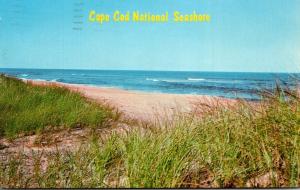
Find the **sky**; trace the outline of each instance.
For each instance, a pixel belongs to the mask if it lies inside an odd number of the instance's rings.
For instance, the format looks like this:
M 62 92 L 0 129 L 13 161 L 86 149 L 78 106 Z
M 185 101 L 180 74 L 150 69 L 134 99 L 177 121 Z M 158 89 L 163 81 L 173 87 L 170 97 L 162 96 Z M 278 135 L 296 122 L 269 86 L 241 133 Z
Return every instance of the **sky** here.
M 54 69 L 83 69 L 136 70 L 206 71 L 265 72 L 300 72 L 300 0 L 163 0 L 0 0 L 0 68 L 31 68 Z M 161 14 L 168 10 L 171 20 L 173 11 L 177 11 L 187 14 L 194 12 L 210 14 L 212 20 L 208 23 L 176 23 L 171 21 L 167 23 L 116 23 L 112 22 L 101 24 L 88 22 L 88 15 L 91 10 L 101 13 L 111 14 L 116 10 L 123 12 L 129 11 L 150 12 L 156 14 Z

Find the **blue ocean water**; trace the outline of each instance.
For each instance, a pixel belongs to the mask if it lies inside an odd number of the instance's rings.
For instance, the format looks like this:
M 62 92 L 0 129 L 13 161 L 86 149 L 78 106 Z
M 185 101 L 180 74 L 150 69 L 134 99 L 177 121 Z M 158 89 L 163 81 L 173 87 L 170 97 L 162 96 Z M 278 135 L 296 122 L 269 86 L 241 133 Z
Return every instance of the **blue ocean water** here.
M 114 87 L 129 90 L 152 92 L 184 94 L 191 94 L 210 95 L 231 98 L 259 99 L 259 95 L 257 95 L 257 91 L 263 89 L 268 89 L 270 90 L 276 87 L 276 81 L 278 81 L 293 88 L 297 83 L 296 79 L 300 77 L 300 74 L 270 73 L 252 73 L 218 72 L 185 72 L 163 71 L 130 71 L 108 70 L 61 70 L 53 69 L 49 70 L 43 69 L 0 69 L 0 73 L 2 73 L 20 78 L 29 79 L 50 81 L 54 81 L 73 84 L 80 84 L 105 87 Z

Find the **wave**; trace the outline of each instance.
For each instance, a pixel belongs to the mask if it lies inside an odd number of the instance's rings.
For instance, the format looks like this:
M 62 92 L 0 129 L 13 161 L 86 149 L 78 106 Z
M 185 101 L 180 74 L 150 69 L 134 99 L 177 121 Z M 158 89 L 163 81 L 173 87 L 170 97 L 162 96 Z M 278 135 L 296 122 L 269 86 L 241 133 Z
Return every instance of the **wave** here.
M 146 78 L 147 81 L 160 82 L 175 83 L 182 83 L 186 82 L 199 81 L 206 81 L 206 79 L 200 78 L 195 78 L 179 79 L 160 79 L 150 78 Z
M 150 78 L 146 78 L 147 81 L 159 82 L 172 83 L 182 83 L 187 82 L 187 80 L 173 79 L 160 79 Z
M 205 81 L 207 79 L 199 78 L 189 78 L 186 80 L 191 81 Z
M 22 74 L 19 76 L 24 77 L 28 77 L 30 75 L 26 74 Z
M 145 79 L 148 81 L 159 82 L 160 80 L 159 79 L 147 78 Z
M 180 83 L 193 82 L 204 81 L 212 83 L 241 83 L 245 81 L 236 80 L 232 80 L 216 79 L 212 79 L 196 78 L 179 79 L 162 79 L 150 78 L 146 78 L 147 81 L 158 82 L 175 83 Z
M 86 74 L 84 73 L 72 73 L 69 75 L 74 76 L 86 76 Z
M 40 81 L 44 82 L 48 80 L 42 79 L 29 79 L 35 81 Z
M 170 79 L 168 80 L 161 80 L 162 82 L 171 83 L 184 83 L 188 81 L 186 80 L 178 80 L 174 79 Z
M 59 79 L 53 79 L 49 81 L 53 82 L 57 82 L 61 79 L 57 78 Z
M 189 78 L 186 80 L 191 81 L 204 81 L 212 83 L 243 83 L 247 81 L 248 80 L 244 80 L 228 79 L 212 79 L 196 78 Z

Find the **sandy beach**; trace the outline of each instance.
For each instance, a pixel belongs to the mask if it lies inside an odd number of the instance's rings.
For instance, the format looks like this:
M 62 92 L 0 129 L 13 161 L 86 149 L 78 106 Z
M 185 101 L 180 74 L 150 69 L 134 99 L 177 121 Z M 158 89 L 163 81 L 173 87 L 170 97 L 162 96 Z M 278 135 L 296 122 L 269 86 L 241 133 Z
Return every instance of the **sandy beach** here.
M 177 113 L 187 113 L 195 111 L 195 110 L 199 104 L 204 104 L 213 105 L 220 104 L 224 105 L 229 104 L 233 104 L 236 100 L 218 97 L 200 95 L 178 94 L 152 93 L 137 91 L 131 91 L 114 88 L 98 87 L 74 84 L 70 84 L 55 82 L 40 81 L 30 80 L 23 80 L 26 82 L 31 83 L 37 85 L 53 85 L 65 87 L 73 91 L 78 92 L 82 94 L 86 97 L 94 100 L 108 103 L 116 108 L 120 111 L 124 113 L 129 118 L 142 120 L 146 121 L 164 118 L 173 117 Z

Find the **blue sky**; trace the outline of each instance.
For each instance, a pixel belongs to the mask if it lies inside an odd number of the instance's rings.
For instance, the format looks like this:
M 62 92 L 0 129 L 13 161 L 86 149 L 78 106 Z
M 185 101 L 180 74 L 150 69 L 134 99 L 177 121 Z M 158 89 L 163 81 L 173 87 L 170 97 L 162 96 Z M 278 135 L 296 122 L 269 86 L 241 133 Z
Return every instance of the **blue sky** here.
M 0 68 L 45 68 L 68 69 L 100 69 L 145 70 L 237 71 L 259 72 L 300 72 L 300 0 L 163 0 L 0 0 Z M 116 23 L 112 22 L 101 25 L 88 22 L 88 14 L 90 10 L 110 14 L 115 10 L 160 13 L 168 11 L 171 16 L 174 10 L 184 13 L 198 12 L 211 14 L 212 19 L 210 23 Z M 83 23 L 81 31 L 74 30 L 76 19 L 73 17 L 79 14 L 77 4 L 83 1 Z

